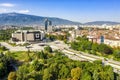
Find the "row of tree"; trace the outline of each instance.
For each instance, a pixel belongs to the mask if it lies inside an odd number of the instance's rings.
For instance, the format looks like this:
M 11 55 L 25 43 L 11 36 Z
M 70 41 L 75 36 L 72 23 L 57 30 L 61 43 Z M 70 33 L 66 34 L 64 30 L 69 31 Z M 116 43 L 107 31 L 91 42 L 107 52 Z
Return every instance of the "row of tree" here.
M 46 37 L 52 41 L 56 40 L 60 40 L 65 42 L 66 44 L 68 39 L 68 37 L 71 35 L 69 33 L 64 31 L 63 33 L 65 34 L 63 35 L 60 34 L 58 35 L 46 34 Z
M 15 61 L 12 56 L 6 53 L 7 54 L 0 53 L 0 79 L 9 73 L 9 72 L 14 70 L 13 66 L 11 66 L 11 63 L 14 63 Z
M 6 51 L 9 50 L 5 47 L 3 45 L 2 47 L 0 43 L 0 51 Z
M 46 37 L 53 41 L 53 40 L 57 40 L 55 39 L 60 40 L 66 40 L 67 39 L 67 35 L 46 35 Z
M 11 36 L 11 34 L 16 30 L 14 29 L 9 29 L 7 30 L 0 30 L 0 41 L 5 41 L 10 40 Z
M 62 53 L 57 51 L 52 52 L 55 54 L 51 54 L 51 52 L 50 50 L 46 48 L 46 51 L 37 52 L 33 57 L 35 58 L 31 61 L 33 62 L 26 63 L 20 66 L 18 70 L 15 72 L 10 72 L 8 78 L 8 80 L 119 80 L 119 77 L 113 72 L 113 68 L 109 66 L 104 66 L 101 61 L 95 61 L 92 63 L 88 62 L 84 62 L 74 61 L 70 59 Z
M 88 41 L 88 39 L 80 37 L 79 37 L 76 39 L 78 40 L 71 43 L 71 47 L 75 50 L 82 51 L 87 51 L 85 50 L 93 52 L 93 54 L 96 52 L 98 52 L 106 54 L 112 54 L 113 52 L 113 48 L 104 44 L 101 44 L 93 43 L 90 41 Z
M 71 48 L 75 50 L 86 52 L 86 51 L 91 54 L 99 55 L 99 54 L 109 58 L 112 58 L 112 59 L 120 61 L 120 48 L 113 48 L 105 44 L 100 44 L 90 42 L 92 41 L 88 41 L 88 39 L 84 36 L 82 37 L 77 37 L 76 41 L 75 41 L 71 43 Z M 110 57 L 109 56 L 110 54 Z

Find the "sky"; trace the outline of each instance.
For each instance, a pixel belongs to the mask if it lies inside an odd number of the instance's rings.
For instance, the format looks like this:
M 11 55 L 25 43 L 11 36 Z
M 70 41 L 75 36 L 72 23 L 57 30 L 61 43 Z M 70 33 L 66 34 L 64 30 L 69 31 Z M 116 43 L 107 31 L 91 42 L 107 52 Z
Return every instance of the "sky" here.
M 0 0 L 0 13 L 5 13 L 14 12 L 28 14 L 40 16 L 52 17 L 56 17 L 66 19 L 83 23 L 87 22 L 96 21 L 111 21 L 120 22 L 120 0 Z

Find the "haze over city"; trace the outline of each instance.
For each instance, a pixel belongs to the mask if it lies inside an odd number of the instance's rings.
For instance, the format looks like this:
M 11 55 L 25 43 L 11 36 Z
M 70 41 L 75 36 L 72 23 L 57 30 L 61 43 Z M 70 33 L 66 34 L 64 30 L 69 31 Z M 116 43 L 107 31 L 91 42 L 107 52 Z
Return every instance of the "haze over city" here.
M 29 14 L 34 15 L 40 16 L 55 17 L 66 19 L 70 20 L 85 23 L 83 22 L 98 21 L 111 21 L 120 22 L 120 8 L 119 10 L 120 5 L 120 1 L 118 0 L 0 0 L 0 13 L 8 13 L 13 12 Z

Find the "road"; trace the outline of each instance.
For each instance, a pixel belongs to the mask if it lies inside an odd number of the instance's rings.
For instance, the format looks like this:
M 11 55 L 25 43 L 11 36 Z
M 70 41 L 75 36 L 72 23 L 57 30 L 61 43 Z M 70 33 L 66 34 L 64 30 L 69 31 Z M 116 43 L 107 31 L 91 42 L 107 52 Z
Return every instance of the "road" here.
M 88 54 L 83 52 L 77 51 L 70 49 L 69 50 L 69 46 L 67 44 L 63 44 L 65 43 L 61 41 L 54 41 L 56 42 L 53 42 L 45 43 L 50 46 L 55 50 L 56 49 L 60 50 L 67 56 L 71 59 L 76 60 L 83 61 L 87 61 L 91 62 L 97 60 L 102 60 L 102 63 L 105 65 L 109 65 L 113 67 L 114 71 L 115 72 L 120 74 L 120 62 L 108 59 L 106 61 L 104 57 L 94 56 L 96 55 Z M 1 46 L 2 45 L 6 47 L 11 51 L 27 51 L 27 48 L 19 46 L 15 47 L 12 46 L 4 42 L 1 42 Z M 45 46 L 39 46 L 39 44 L 35 44 L 31 45 L 31 46 L 30 50 L 33 51 L 38 51 L 43 50 Z
M 113 67 L 114 71 L 115 72 L 120 74 L 120 62 L 118 61 L 111 60 L 109 59 L 105 60 L 105 57 L 101 57 L 86 53 L 78 51 L 77 51 L 70 49 L 69 48 L 67 45 L 61 42 L 59 44 L 51 43 L 49 44 L 52 48 L 59 49 L 66 55 L 70 58 L 74 60 L 85 61 L 94 62 L 92 61 L 98 60 L 102 60 L 102 63 L 105 65 L 109 65 Z

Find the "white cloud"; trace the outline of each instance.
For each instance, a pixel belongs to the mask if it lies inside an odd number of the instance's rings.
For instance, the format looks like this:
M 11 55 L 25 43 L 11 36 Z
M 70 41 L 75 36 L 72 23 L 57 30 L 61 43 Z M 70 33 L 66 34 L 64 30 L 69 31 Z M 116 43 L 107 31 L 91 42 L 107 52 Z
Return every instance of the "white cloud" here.
M 11 13 L 12 12 L 21 13 L 26 14 L 24 13 L 29 13 L 30 11 L 26 9 L 27 10 L 17 10 L 4 8 L 0 8 L 0 13 Z
M 1 3 L 0 6 L 3 7 L 14 7 L 15 5 L 16 4 L 6 3 Z
M 7 9 L 1 8 L 0 11 L 0 13 L 6 13 L 7 11 Z
M 31 12 L 27 9 L 17 9 L 19 10 L 13 8 L 17 5 L 9 3 L 0 3 L 0 8 L 1 6 L 0 11 L 0 13 L 8 13 L 12 12 L 23 13 L 28 13 Z M 12 7 L 12 8 L 11 9 L 11 7 Z
M 18 13 L 29 13 L 31 11 L 27 10 L 19 10 Z

